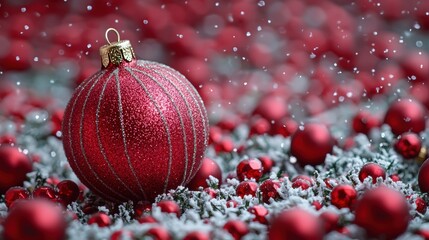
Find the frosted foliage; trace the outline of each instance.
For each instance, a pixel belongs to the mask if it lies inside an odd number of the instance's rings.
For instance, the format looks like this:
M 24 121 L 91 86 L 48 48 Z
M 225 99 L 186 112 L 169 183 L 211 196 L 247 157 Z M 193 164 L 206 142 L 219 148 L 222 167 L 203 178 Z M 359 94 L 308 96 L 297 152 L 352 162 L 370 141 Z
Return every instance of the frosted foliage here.
M 299 174 L 306 174 L 313 177 L 315 184 L 306 190 L 292 187 L 292 183 L 289 178 L 283 178 L 278 192 L 281 199 L 264 204 L 259 197 L 259 189 L 256 197 L 246 196 L 242 198 L 236 196 L 235 190 L 240 181 L 236 179 L 227 179 L 220 187 L 218 179 L 212 177 L 207 180 L 208 184 L 216 191 L 215 199 L 204 191 L 189 191 L 186 187 L 181 187 L 159 196 L 156 201 L 160 201 L 166 199 L 175 200 L 183 211 L 180 218 L 161 212 L 154 202 L 150 214 L 159 222 L 155 224 L 141 224 L 134 219 L 133 202 L 120 204 L 116 213 L 110 212 L 107 205 L 98 206 L 99 211 L 107 213 L 113 220 L 113 224 L 109 227 L 101 228 L 95 225 L 86 224 L 89 216 L 83 213 L 82 206 L 76 203 L 69 205 L 67 210 L 76 214 L 78 221 L 70 221 L 67 231 L 69 239 L 106 239 L 114 232 L 118 230 L 129 230 L 136 236 L 142 235 L 152 227 L 161 225 L 167 229 L 171 235 L 178 239 L 193 231 L 211 232 L 214 239 L 231 239 L 230 235 L 222 229 L 223 225 L 231 219 L 238 219 L 248 223 L 251 234 L 246 235 L 244 239 L 262 239 L 266 236 L 267 226 L 253 221 L 253 215 L 246 210 L 250 207 L 261 203 L 270 211 L 266 219 L 270 219 L 283 210 L 296 206 L 302 207 L 317 215 L 328 210 L 338 213 L 343 221 L 351 224 L 349 230 L 359 236 L 359 229 L 351 223 L 354 217 L 349 209 L 337 209 L 329 204 L 329 191 L 323 179 L 334 178 L 338 181 L 329 184 L 353 184 L 360 195 L 366 190 L 377 186 L 384 185 L 397 190 L 413 199 L 417 196 L 415 190 L 415 177 L 419 168 L 416 163 L 405 162 L 392 148 L 393 136 L 387 126 L 378 131 L 374 132 L 371 141 L 364 135 L 358 135 L 354 138 L 356 146 L 347 151 L 335 147 L 333 154 L 326 156 L 326 164 L 322 166 L 301 168 L 289 162 L 290 139 L 278 136 L 256 136 L 245 141 L 238 136 L 234 141 L 243 142 L 245 152 L 217 155 L 214 151 L 208 150 L 209 156 L 219 163 L 225 173 L 234 172 L 235 167 L 243 158 L 256 157 L 269 154 L 277 165 L 267 177 L 275 180 L 279 179 L 281 172 L 279 166 L 286 166 L 285 171 L 290 177 Z M 40 156 L 42 160 L 35 164 L 34 171 L 28 174 L 30 180 L 25 183 L 25 187 L 32 189 L 51 176 L 55 176 L 60 179 L 71 179 L 78 181 L 69 168 L 62 148 L 61 141 L 54 137 L 49 137 L 41 142 L 40 135 L 25 134 L 17 140 L 21 147 Z M 377 184 L 372 184 L 368 178 L 363 183 L 359 181 L 357 174 L 362 166 L 369 162 L 374 162 L 385 168 L 388 174 L 397 173 L 403 181 L 393 182 L 388 176 L 385 180 L 377 179 Z M 416 205 L 410 203 L 411 213 L 415 216 L 409 227 L 411 231 L 427 221 L 429 217 L 428 213 L 423 215 L 415 211 Z M 0 203 L 0 216 L 7 216 L 7 209 L 4 203 Z M 317 212 L 311 204 L 315 201 L 322 202 L 322 209 Z M 344 239 L 344 235 L 339 235 L 334 232 L 328 235 L 329 239 Z M 228 200 L 232 200 L 238 203 L 236 207 L 227 204 Z M 423 132 L 420 137 L 427 140 L 427 132 Z M 37 123 L 42 129 L 46 123 Z M 404 234 L 403 239 L 412 237 Z M 28 121 L 28 127 L 35 123 Z M 421 226 L 429 229 L 427 224 Z

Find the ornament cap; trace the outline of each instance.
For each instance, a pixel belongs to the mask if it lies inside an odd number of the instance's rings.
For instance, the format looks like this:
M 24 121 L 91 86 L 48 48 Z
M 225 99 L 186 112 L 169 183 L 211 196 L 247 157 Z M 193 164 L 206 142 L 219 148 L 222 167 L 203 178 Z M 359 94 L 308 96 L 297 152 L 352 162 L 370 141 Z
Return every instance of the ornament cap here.
M 105 33 L 105 37 L 108 44 L 102 46 L 99 51 L 101 56 L 102 68 L 107 68 L 111 64 L 117 66 L 124 61 L 129 62 L 136 59 L 133 49 L 129 40 L 121 40 L 119 32 L 113 28 L 108 28 Z M 108 35 L 111 30 L 116 34 L 117 38 L 117 42 L 110 42 Z

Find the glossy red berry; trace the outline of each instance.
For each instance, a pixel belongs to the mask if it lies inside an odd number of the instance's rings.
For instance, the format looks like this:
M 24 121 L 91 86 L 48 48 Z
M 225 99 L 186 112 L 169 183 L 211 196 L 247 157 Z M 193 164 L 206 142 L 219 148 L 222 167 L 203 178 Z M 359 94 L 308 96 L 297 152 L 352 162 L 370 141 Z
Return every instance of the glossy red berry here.
M 354 205 L 357 198 L 357 191 L 350 185 L 337 185 L 332 191 L 330 195 L 331 199 L 331 203 L 338 208 L 353 208 Z
M 240 181 L 242 181 L 248 179 L 255 179 L 255 181 L 258 181 L 262 175 L 262 165 L 261 161 L 257 159 L 252 158 L 250 159 L 242 160 L 238 165 L 236 169 L 237 176 Z
M 399 136 L 398 140 L 394 143 L 394 148 L 400 155 L 406 159 L 416 158 L 419 154 L 422 147 L 422 144 L 421 139 L 416 133 L 408 132 L 409 133 L 404 133 Z
M 384 168 L 379 165 L 375 163 L 368 163 L 363 166 L 362 167 L 358 175 L 361 182 L 363 182 L 367 177 L 371 177 L 372 179 L 372 183 L 376 183 L 377 182 L 377 178 L 380 177 L 384 180 L 386 175 Z

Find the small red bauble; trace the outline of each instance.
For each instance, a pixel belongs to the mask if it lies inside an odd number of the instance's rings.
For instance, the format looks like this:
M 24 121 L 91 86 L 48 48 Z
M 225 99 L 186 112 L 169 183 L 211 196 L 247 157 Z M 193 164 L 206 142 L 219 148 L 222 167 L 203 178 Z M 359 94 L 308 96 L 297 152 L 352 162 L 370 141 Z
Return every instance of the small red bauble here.
M 419 154 L 421 150 L 422 144 L 421 139 L 416 133 L 408 132 L 400 135 L 398 140 L 394 143 L 394 148 L 400 155 L 406 159 L 416 158 Z
M 24 188 L 20 187 L 13 187 L 6 191 L 5 196 L 5 203 L 8 208 L 10 208 L 13 202 L 20 199 L 28 199 L 30 196 L 30 194 L 28 190 Z
M 425 214 L 425 213 L 427 209 L 427 205 L 424 199 L 420 197 L 417 197 L 414 201 L 414 202 L 416 206 L 416 211 L 420 213 L 421 214 Z
M 324 232 L 323 231 L 323 224 L 320 219 L 315 216 L 307 211 L 300 208 L 292 208 L 284 211 L 274 218 L 268 231 L 268 240 L 290 240 L 294 239 L 307 240 L 319 240 L 323 239 Z
M 96 213 L 93 215 L 88 219 L 88 223 L 89 225 L 93 224 L 97 224 L 100 227 L 107 227 L 111 225 L 112 221 L 110 217 L 106 214 L 101 212 L 97 213 Z
M 236 169 L 237 176 L 240 181 L 246 180 L 249 179 L 253 179 L 257 181 L 259 180 L 263 173 L 262 172 L 262 163 L 257 159 L 251 158 L 253 159 L 250 159 L 242 160 L 238 165 Z
M 358 175 L 361 182 L 363 182 L 367 177 L 371 177 L 372 179 L 372 183 L 376 183 L 377 182 L 377 178 L 380 177 L 384 180 L 386 175 L 384 168 L 379 165 L 375 163 L 368 163 L 364 165 L 359 172 L 359 175 Z
M 263 118 L 258 116 L 259 117 L 253 117 L 250 122 L 249 125 L 250 129 L 249 134 L 249 136 L 258 135 L 262 135 L 268 133 L 271 127 L 271 125 L 269 121 Z
M 385 115 L 384 122 L 390 126 L 393 133 L 397 135 L 407 132 L 411 132 L 418 133 L 425 129 L 425 123 L 426 111 L 420 103 L 415 100 L 405 99 L 400 99 L 400 100 L 393 102 L 390 106 Z
M 250 180 L 248 181 L 244 181 L 239 184 L 236 189 L 236 195 L 242 198 L 247 195 L 255 196 L 258 189 L 258 184 L 255 182 Z
M 281 186 L 280 182 L 273 180 L 269 179 L 269 180 L 264 181 L 260 186 L 259 188 L 263 203 L 269 203 L 271 198 L 272 199 L 276 200 L 281 197 L 280 196 L 278 192 L 278 190 Z
M 161 210 L 162 212 L 167 213 L 175 214 L 178 217 L 180 217 L 181 213 L 181 210 L 179 206 L 175 201 L 169 200 L 163 200 L 159 202 L 158 201 L 157 205 Z
M 297 162 L 302 166 L 309 165 L 318 165 L 324 163 L 326 155 L 332 152 L 333 147 L 334 143 L 333 139 L 328 129 L 325 125 L 318 123 L 308 123 L 301 127 L 292 135 L 291 142 L 291 155 L 297 158 Z
M 77 200 L 79 196 L 80 192 L 80 190 L 77 184 L 74 182 L 70 180 L 63 180 L 57 184 L 58 193 L 58 197 L 67 204 L 69 204 Z
M 350 185 L 339 185 L 335 187 L 334 188 L 330 194 L 331 198 L 331 203 L 338 208 L 352 208 L 357 198 L 357 191 Z
M 283 96 L 274 94 L 264 96 L 259 102 L 258 105 L 255 109 L 253 114 L 255 115 L 259 115 L 263 118 L 269 121 L 279 121 L 288 114 L 288 105 L 286 100 Z
M 319 217 L 322 221 L 324 225 L 325 234 L 326 233 L 328 233 L 338 228 L 339 215 L 336 213 L 331 211 L 327 211 L 320 214 Z
M 131 231 L 127 230 L 120 229 L 122 230 L 118 230 L 112 233 L 111 237 L 110 235 L 110 240 L 116 240 L 129 239 L 133 239 L 133 233 Z
M 256 205 L 249 208 L 248 207 L 248 211 L 253 214 L 254 214 L 255 218 L 254 216 L 253 221 L 256 221 L 263 224 L 267 224 L 268 222 L 266 218 L 269 212 L 268 211 L 263 205 Z
M 355 132 L 358 133 L 368 134 L 371 130 L 372 129 L 379 126 L 380 124 L 380 120 L 367 111 L 360 111 L 353 117 L 352 122 L 352 127 Z
M 2 145 L 0 148 L 0 194 L 4 193 L 11 187 L 17 186 L 21 186 L 26 179 L 26 174 L 32 170 L 32 166 L 31 162 L 28 157 L 17 148 L 12 146 Z
M 372 189 L 366 192 L 363 196 L 357 203 L 355 210 L 355 223 L 366 230 L 368 236 L 386 239 L 392 239 L 397 237 L 406 231 L 410 218 L 408 204 L 404 196 L 400 193 L 386 187 L 377 187 L 379 188 Z
M 64 150 L 70 165 L 81 181 L 93 192 L 107 200 L 118 202 L 132 200 L 153 200 L 156 196 L 180 185 L 186 185 L 195 175 L 201 165 L 208 138 L 208 119 L 204 105 L 196 90 L 183 75 L 165 65 L 153 62 L 136 60 L 130 43 L 125 39 L 99 48 L 102 57 L 103 69 L 84 81 L 75 91 L 65 110 L 62 130 Z
M 148 230 L 145 234 L 145 236 L 149 236 L 153 238 L 151 239 L 162 240 L 170 240 L 171 238 L 171 237 L 168 231 L 164 228 L 160 226 L 155 226 Z
M 198 231 L 194 231 L 187 234 L 183 239 L 184 240 L 209 240 L 211 239 L 208 233 Z
M 288 118 L 286 119 L 278 120 L 272 125 L 269 133 L 272 135 L 276 135 L 278 134 L 284 137 L 288 137 L 294 133 L 298 128 L 298 123 L 294 120 L 292 118 Z
M 418 184 L 421 191 L 421 192 L 425 193 L 429 193 L 429 161 L 427 160 L 425 160 L 423 164 L 420 167 L 418 175 Z
M 219 180 L 219 185 L 221 185 L 222 181 L 222 172 L 218 164 L 213 160 L 209 158 L 204 158 L 201 167 L 193 178 L 187 185 L 188 189 L 196 191 L 200 187 L 206 188 L 209 187 L 207 183 L 207 180 L 211 175 Z
M 274 165 L 274 162 L 272 158 L 268 156 L 260 156 L 262 157 L 258 157 L 258 158 L 260 161 L 262 165 L 263 171 L 262 169 L 263 174 L 269 173 Z
M 311 178 L 311 177 L 303 175 L 298 175 L 291 180 L 292 184 L 292 188 L 302 188 L 300 189 L 305 190 L 307 189 L 312 185 L 313 181 Z
M 57 193 L 54 188 L 53 188 L 49 186 L 40 186 L 42 187 L 38 187 L 32 192 L 33 198 L 44 198 L 50 200 L 56 200 L 58 196 L 57 197 Z
M 209 188 L 205 188 L 203 191 L 208 194 L 211 198 L 216 198 L 217 194 L 216 190 L 212 188 L 208 187 Z
M 148 216 L 143 216 L 139 218 L 138 217 L 138 222 L 142 224 L 151 223 L 157 223 L 156 219 L 151 216 L 147 215 Z
M 227 221 L 223 227 L 224 231 L 225 230 L 232 236 L 234 240 L 238 240 L 242 238 L 247 234 L 249 233 L 249 230 L 247 224 L 242 221 L 238 220 L 229 220 L 228 223 Z
M 10 211 L 3 224 L 3 236 L 5 240 L 25 239 L 30 240 L 42 240 L 44 239 L 61 240 L 65 238 L 66 226 L 65 219 L 63 218 L 62 211 L 57 205 L 45 200 L 25 200 L 15 205 Z

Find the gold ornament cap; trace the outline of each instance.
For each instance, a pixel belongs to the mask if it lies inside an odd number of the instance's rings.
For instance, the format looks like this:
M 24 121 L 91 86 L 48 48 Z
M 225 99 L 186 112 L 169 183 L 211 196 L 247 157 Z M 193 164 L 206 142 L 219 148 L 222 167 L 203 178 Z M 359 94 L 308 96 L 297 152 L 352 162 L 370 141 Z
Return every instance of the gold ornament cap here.
M 100 54 L 102 63 L 102 68 L 107 68 L 111 64 L 117 66 L 124 61 L 129 62 L 136 59 L 133 49 L 129 40 L 120 40 L 120 34 L 116 29 L 112 28 L 108 28 L 105 33 L 105 37 L 108 43 L 99 49 Z M 111 30 L 116 34 L 117 38 L 117 42 L 110 42 L 108 35 Z

